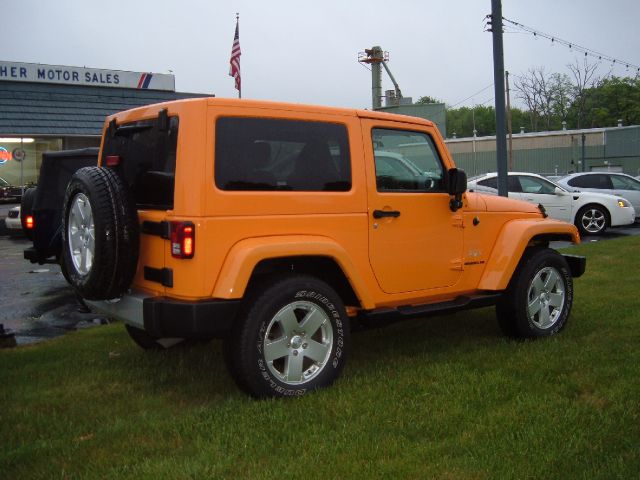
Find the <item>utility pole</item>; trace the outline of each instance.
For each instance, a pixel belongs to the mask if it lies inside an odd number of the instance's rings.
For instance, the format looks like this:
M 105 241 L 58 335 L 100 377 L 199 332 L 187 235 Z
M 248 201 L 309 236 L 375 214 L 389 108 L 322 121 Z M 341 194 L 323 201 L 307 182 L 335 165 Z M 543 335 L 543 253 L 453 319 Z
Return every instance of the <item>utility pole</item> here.
M 505 119 L 505 93 L 504 70 L 503 35 L 502 9 L 501 0 L 492 0 L 491 27 L 493 42 L 494 76 L 495 94 L 496 130 L 496 142 L 498 185 L 498 195 L 508 197 L 506 136 Z
M 512 122 L 510 102 L 509 72 L 505 70 L 506 92 L 506 109 L 507 121 L 508 143 L 508 165 L 509 171 L 513 171 L 513 154 L 512 131 Z

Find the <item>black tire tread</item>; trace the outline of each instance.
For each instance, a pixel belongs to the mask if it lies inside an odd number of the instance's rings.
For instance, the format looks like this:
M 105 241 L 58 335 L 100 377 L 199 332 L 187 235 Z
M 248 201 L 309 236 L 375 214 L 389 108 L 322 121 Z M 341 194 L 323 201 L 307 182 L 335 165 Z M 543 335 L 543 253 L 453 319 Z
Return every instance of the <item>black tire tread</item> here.
M 531 247 L 526 249 L 502 297 L 496 305 L 496 317 L 501 331 L 508 337 L 516 339 L 531 339 L 555 334 L 562 330 L 566 324 L 572 307 L 573 291 L 573 286 L 569 267 L 564 258 L 553 249 L 542 247 Z M 555 327 L 548 331 L 533 330 L 529 325 L 526 314 L 523 310 L 523 301 L 526 296 L 524 289 L 528 288 L 527 277 L 531 274 L 530 270 L 537 264 L 545 259 L 549 262 L 556 263 L 558 267 L 565 270 L 569 276 L 567 284 L 566 312 L 563 317 Z
M 63 259 L 70 282 L 81 296 L 87 299 L 99 300 L 114 298 L 122 294 L 130 285 L 136 270 L 139 251 L 139 229 L 136 209 L 122 180 L 113 170 L 95 166 L 81 168 L 75 173 L 68 185 L 64 202 L 62 233 L 63 243 Z M 91 270 L 88 274 L 84 276 L 75 271 L 68 246 L 67 229 L 68 216 L 72 201 L 77 193 L 84 193 L 89 199 L 92 209 L 95 227 L 95 254 Z
M 243 309 L 238 316 L 232 332 L 225 340 L 224 351 L 225 360 L 230 373 L 239 388 L 253 397 L 258 398 L 273 396 L 288 396 L 289 394 L 277 393 L 260 375 L 255 365 L 255 341 L 256 329 L 260 322 L 260 318 L 269 312 L 264 310 L 273 307 L 273 298 L 283 295 L 292 290 L 301 289 L 320 292 L 329 299 L 340 312 L 344 335 L 343 352 L 338 367 L 332 371 L 327 370 L 321 373 L 321 379 L 316 377 L 317 382 L 311 381 L 309 385 L 305 385 L 305 392 L 329 386 L 339 375 L 343 367 L 348 353 L 349 337 L 349 320 L 339 295 L 327 284 L 312 276 L 297 274 L 293 274 L 282 277 L 268 278 L 246 295 Z

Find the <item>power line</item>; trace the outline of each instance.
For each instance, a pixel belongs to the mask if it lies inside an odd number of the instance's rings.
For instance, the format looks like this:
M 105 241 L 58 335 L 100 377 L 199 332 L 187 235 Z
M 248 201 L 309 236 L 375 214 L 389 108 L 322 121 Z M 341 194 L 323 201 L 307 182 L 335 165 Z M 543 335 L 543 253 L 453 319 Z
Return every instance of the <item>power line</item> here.
M 583 53 L 585 57 L 592 57 L 597 59 L 600 61 L 604 60 L 612 63 L 612 65 L 620 65 L 627 68 L 627 69 L 632 68 L 636 70 L 636 74 L 640 74 L 640 66 L 639 66 L 627 61 L 621 60 L 612 56 L 604 54 L 594 50 L 563 39 L 555 35 L 548 34 L 509 19 L 503 17 L 503 21 L 508 23 L 516 28 L 521 30 L 525 33 L 532 35 L 536 38 L 540 37 L 550 40 L 552 45 L 559 44 L 569 48 L 569 50 Z
M 456 106 L 461 104 L 481 93 L 495 85 L 492 82 L 491 84 L 485 87 L 464 99 L 448 107 L 450 109 L 456 107 Z
M 475 106 L 481 106 L 486 105 L 486 104 L 494 101 L 495 97 L 493 96 L 484 102 L 478 104 Z

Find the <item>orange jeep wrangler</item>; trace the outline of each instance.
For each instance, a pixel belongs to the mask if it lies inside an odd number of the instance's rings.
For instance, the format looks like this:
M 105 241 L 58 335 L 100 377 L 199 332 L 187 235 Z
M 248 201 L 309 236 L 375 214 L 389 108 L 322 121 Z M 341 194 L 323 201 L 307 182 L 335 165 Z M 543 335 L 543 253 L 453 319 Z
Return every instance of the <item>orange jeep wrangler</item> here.
M 81 168 L 67 185 L 63 219 L 63 260 L 72 284 L 93 308 L 124 321 L 131 338 L 143 348 L 164 348 L 180 341 L 224 337 L 225 358 L 232 376 L 242 389 L 255 397 L 300 395 L 333 383 L 344 366 L 350 346 L 351 321 L 422 316 L 495 304 L 499 326 L 511 337 L 529 338 L 553 335 L 565 327 L 573 302 L 573 279 L 585 271 L 585 258 L 559 254 L 548 247 L 551 240 L 580 241 L 574 225 L 549 219 L 542 209 L 520 201 L 466 192 L 466 174 L 454 164 L 434 123 L 422 119 L 367 111 L 242 100 L 207 98 L 171 102 L 134 109 L 106 118 L 98 166 Z

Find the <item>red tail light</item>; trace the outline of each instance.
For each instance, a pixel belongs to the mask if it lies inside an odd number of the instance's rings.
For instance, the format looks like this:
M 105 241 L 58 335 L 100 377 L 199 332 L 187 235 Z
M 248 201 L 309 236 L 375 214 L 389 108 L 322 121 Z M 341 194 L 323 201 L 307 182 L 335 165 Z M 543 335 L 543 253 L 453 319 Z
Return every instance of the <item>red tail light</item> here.
M 170 235 L 171 239 L 171 253 L 174 258 L 188 259 L 193 258 L 195 251 L 195 225 L 191 222 L 171 222 L 171 231 Z
M 32 215 L 28 215 L 25 219 L 25 226 L 27 229 L 32 230 L 34 227 L 34 219 Z
M 121 160 L 119 155 L 114 155 L 112 156 L 106 156 L 105 161 L 106 166 L 110 167 L 114 167 L 119 165 Z

